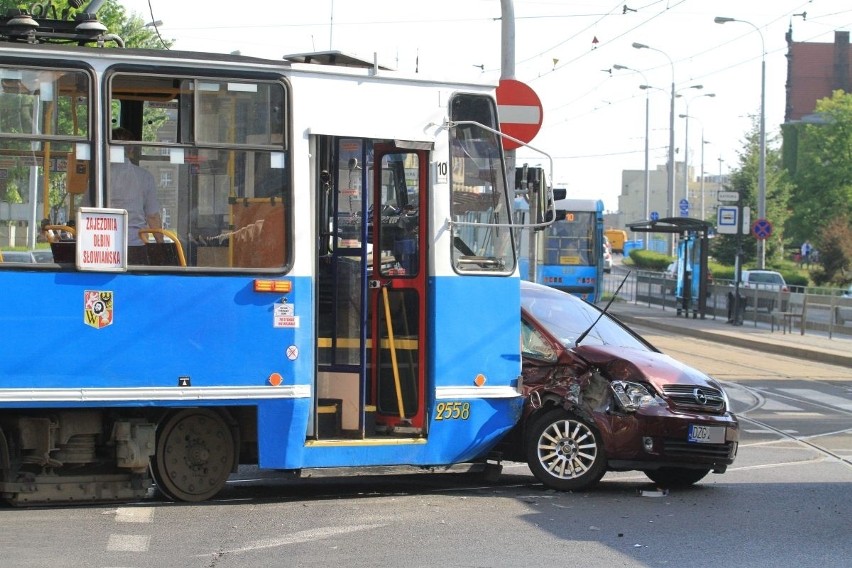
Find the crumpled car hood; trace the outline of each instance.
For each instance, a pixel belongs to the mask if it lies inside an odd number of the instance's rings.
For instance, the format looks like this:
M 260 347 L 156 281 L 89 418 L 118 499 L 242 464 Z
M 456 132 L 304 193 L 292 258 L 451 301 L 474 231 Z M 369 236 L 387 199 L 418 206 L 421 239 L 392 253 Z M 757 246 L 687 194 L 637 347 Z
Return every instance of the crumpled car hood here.
M 631 364 L 635 369 L 645 380 L 661 390 L 663 385 L 678 384 L 683 384 L 721 388 L 716 381 L 700 371 L 682 363 L 663 353 L 651 351 L 642 351 L 616 346 L 594 345 L 586 346 L 582 345 L 572 350 L 584 359 L 602 368 L 611 363 L 620 360 Z

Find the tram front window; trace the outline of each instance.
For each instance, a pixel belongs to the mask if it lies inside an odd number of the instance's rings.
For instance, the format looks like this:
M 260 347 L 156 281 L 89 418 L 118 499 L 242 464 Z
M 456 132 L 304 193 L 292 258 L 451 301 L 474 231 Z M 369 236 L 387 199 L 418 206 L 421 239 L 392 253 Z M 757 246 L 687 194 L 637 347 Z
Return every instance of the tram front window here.
M 461 122 L 450 130 L 452 211 L 453 224 L 453 261 L 458 272 L 485 272 L 509 273 L 514 270 L 515 260 L 511 230 L 507 225 L 511 222 L 500 143 L 497 134 L 480 127 L 475 122 L 497 130 L 496 110 L 491 99 L 470 95 L 456 95 L 452 102 L 452 120 Z

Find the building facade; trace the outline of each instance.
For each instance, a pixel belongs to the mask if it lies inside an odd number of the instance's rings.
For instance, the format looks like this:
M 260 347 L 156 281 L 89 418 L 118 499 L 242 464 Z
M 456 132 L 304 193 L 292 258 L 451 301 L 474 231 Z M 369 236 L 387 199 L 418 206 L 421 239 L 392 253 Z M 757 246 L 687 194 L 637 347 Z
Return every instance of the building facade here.
M 686 216 L 694 218 L 702 218 L 702 209 L 704 221 L 715 219 L 717 202 L 716 195 L 726 180 L 718 175 L 708 175 L 705 168 L 703 183 L 700 175 L 691 165 L 687 169 L 687 197 L 684 196 L 684 162 L 675 162 L 674 216 Z M 621 191 L 618 201 L 618 211 L 605 215 L 605 223 L 607 227 L 624 229 L 629 224 L 646 220 L 645 205 L 645 170 L 622 170 Z M 667 165 L 663 164 L 648 172 L 648 211 L 651 216 L 655 214 L 660 218 L 671 217 L 671 205 L 668 194 L 668 182 Z M 682 215 L 681 200 L 687 199 L 686 215 Z
M 791 27 L 786 34 L 788 46 L 787 57 L 788 61 L 786 93 L 785 123 L 808 121 L 812 118 L 817 101 L 831 96 L 834 91 L 839 89 L 848 93 L 852 92 L 852 79 L 849 74 L 852 63 L 852 50 L 849 31 L 835 31 L 835 43 L 793 42 Z

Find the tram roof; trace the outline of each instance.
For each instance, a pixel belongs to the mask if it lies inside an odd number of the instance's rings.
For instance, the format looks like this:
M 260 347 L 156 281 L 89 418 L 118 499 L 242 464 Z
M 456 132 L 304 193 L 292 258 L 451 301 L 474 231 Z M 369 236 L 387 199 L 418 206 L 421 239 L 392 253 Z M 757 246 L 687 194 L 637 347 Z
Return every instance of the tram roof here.
M 287 62 L 313 64 L 363 68 L 371 68 L 375 67 L 381 70 L 392 71 L 392 68 L 386 67 L 351 54 L 347 54 L 336 50 L 328 51 L 312 52 L 286 55 L 282 58 Z

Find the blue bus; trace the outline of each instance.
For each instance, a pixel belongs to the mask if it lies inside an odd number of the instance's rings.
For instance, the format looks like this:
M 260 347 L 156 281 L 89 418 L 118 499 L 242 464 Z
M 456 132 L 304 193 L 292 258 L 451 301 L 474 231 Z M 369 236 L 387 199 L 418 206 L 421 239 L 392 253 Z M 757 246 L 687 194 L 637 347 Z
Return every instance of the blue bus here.
M 25 42 L 13 26 L 0 26 L 0 152 L 3 156 L 4 186 L 22 197 L 10 213 L 31 240 L 50 244 L 52 263 L 0 262 L 3 322 L 9 338 L 0 345 L 0 497 L 13 504 L 114 501 L 144 498 L 153 485 L 173 500 L 200 501 L 214 497 L 241 463 L 294 474 L 309 468 L 412 466 L 425 468 L 489 460 L 492 447 L 520 419 L 520 287 L 494 86 L 441 82 L 393 72 L 338 52 L 303 54 L 272 60 L 233 55 L 103 47 L 120 39 L 94 27 L 50 19 L 32 27 Z M 131 158 L 153 178 L 160 209 L 157 223 L 131 234 L 129 208 L 115 203 L 111 172 Z M 114 134 L 117 125 L 136 135 L 132 141 Z M 138 235 L 140 254 L 128 255 Z
M 554 188 L 552 192 L 554 213 L 553 222 L 542 230 L 534 233 L 534 244 L 530 245 L 528 230 L 517 231 L 521 234 L 519 248 L 521 252 L 520 270 L 522 278 L 530 280 L 571 293 L 591 303 L 598 302 L 602 297 L 604 269 L 604 233 L 603 204 L 601 200 L 566 198 L 567 192 L 565 188 Z M 516 217 L 522 222 L 525 218 L 524 213 L 528 208 L 529 200 L 516 196 Z M 528 189 L 530 179 L 539 179 L 527 172 L 526 176 Z M 531 258 L 535 259 L 534 263 L 529 262 Z M 542 184 L 542 192 L 546 184 Z

